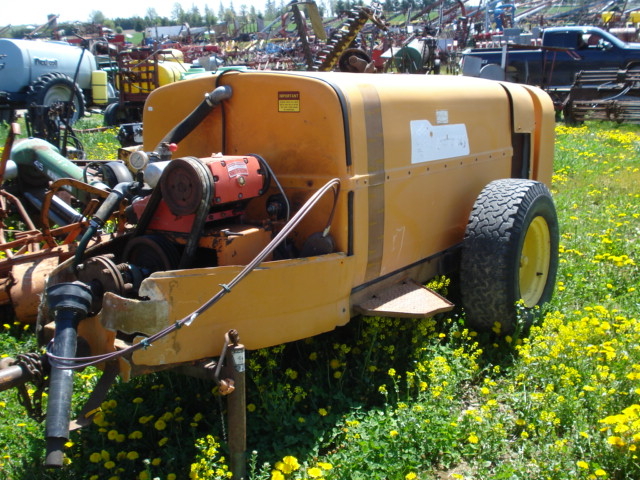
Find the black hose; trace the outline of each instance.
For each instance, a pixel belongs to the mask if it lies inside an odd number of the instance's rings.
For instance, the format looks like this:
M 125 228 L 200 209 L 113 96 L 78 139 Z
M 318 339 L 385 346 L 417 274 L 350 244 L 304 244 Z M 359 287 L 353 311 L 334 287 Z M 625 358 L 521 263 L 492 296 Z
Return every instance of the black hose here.
M 87 245 L 91 239 L 106 222 L 118 206 L 130 187 L 131 182 L 123 182 L 116 185 L 109 194 L 91 220 L 89 226 L 78 243 L 74 259 L 74 268 L 76 268 L 82 261 Z
M 87 285 L 81 282 L 57 284 L 47 289 L 47 299 L 50 309 L 53 313 L 55 322 L 55 334 L 51 350 L 54 355 L 72 357 L 76 356 L 77 340 L 77 330 L 79 322 L 87 316 L 92 300 L 91 290 Z M 50 379 L 46 423 L 46 434 L 47 448 L 45 462 L 45 467 L 61 467 L 63 463 L 63 448 L 69 437 L 69 427 L 71 403 L 73 390 L 73 376 L 68 370 L 52 367 L 50 375 Z
M 210 93 L 205 94 L 205 99 L 185 118 L 169 132 L 165 135 L 157 149 L 163 144 L 168 143 L 179 143 L 197 127 L 206 117 L 211 111 L 223 101 L 231 97 L 232 91 L 230 86 L 219 86 Z

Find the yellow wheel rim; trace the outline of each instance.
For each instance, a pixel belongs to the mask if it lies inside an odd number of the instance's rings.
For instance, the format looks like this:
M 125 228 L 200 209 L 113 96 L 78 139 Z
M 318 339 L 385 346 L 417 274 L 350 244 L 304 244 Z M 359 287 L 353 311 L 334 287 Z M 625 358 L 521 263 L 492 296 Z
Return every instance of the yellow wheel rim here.
M 548 280 L 550 260 L 551 256 L 550 245 L 551 244 L 549 227 L 545 219 L 540 216 L 536 216 L 529 226 L 525 238 L 520 258 L 519 279 L 520 294 L 525 306 L 528 308 L 534 307 L 539 301 L 543 293 Z

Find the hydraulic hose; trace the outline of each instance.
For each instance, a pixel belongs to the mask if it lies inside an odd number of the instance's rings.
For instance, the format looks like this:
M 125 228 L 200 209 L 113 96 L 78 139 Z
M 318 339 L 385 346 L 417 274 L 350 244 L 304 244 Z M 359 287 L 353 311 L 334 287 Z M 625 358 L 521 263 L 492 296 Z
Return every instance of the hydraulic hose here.
M 87 229 L 80 240 L 76 249 L 74 260 L 74 268 L 76 268 L 82 261 L 87 245 L 91 239 L 106 222 L 118 206 L 129 189 L 131 182 L 123 182 L 116 185 L 109 194 L 91 220 Z
M 160 149 L 161 144 L 178 143 L 188 135 L 205 119 L 207 115 L 223 101 L 230 98 L 232 94 L 232 88 L 226 85 L 217 87 L 211 92 L 205 94 L 205 99 L 186 117 L 168 133 L 164 137 L 156 149 Z
M 77 340 L 77 330 L 79 322 L 87 317 L 92 301 L 92 296 L 90 288 L 81 282 L 55 284 L 47 289 L 47 299 L 50 309 L 53 313 L 55 324 L 55 331 L 53 343 L 51 350 L 55 356 L 72 357 L 76 356 Z M 47 447 L 45 462 L 46 467 L 61 467 L 63 463 L 63 448 L 69 437 L 69 430 L 70 412 L 73 389 L 73 373 L 69 370 L 52 367 L 50 375 L 50 380 L 46 422 L 45 426 Z

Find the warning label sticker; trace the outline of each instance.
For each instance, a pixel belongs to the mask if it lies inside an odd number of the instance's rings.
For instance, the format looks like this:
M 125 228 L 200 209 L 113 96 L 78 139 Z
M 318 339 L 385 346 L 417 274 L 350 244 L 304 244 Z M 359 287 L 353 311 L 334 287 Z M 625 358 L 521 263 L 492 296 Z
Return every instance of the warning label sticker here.
M 240 176 L 245 176 L 249 174 L 247 166 L 244 162 L 240 161 L 232 162 L 227 163 L 227 170 L 230 178 L 234 178 Z
M 285 113 L 295 113 L 300 112 L 300 92 L 292 91 L 285 91 L 281 92 L 278 92 L 278 111 Z

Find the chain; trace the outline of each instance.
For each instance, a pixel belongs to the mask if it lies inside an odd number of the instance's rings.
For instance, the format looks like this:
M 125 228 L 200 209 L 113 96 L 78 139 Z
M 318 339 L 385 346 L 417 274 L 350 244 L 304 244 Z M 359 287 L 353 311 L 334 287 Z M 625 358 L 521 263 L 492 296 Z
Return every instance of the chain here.
M 226 419 L 224 413 L 224 409 L 222 401 L 222 395 L 218 394 L 217 396 L 220 415 L 221 419 L 222 435 L 224 442 L 228 442 L 228 439 L 226 427 Z
M 26 410 L 29 416 L 38 422 L 42 422 L 45 417 L 42 408 L 42 398 L 46 385 L 41 358 L 38 354 L 32 353 L 26 354 L 18 354 L 15 364 L 25 369 L 29 372 L 31 381 L 36 387 L 31 397 L 24 383 L 18 387 L 18 399 L 20 403 Z

